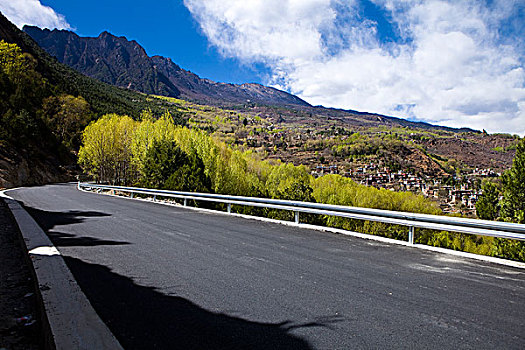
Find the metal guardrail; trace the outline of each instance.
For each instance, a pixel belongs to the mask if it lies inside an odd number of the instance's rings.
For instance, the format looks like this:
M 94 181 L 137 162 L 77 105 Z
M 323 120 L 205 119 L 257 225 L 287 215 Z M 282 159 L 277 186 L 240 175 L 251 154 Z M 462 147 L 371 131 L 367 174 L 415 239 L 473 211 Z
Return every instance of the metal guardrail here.
M 478 235 L 489 236 L 519 240 L 525 240 L 525 225 L 521 224 L 462 218 L 402 212 L 356 207 L 273 199 L 202 193 L 185 192 L 164 190 L 83 183 L 78 182 L 78 188 L 108 190 L 129 193 L 132 199 L 135 194 L 151 195 L 155 201 L 157 196 L 183 199 L 186 207 L 187 199 L 223 203 L 227 204 L 227 210 L 230 214 L 232 205 L 250 206 L 286 210 L 294 212 L 295 223 L 299 224 L 299 213 L 304 213 L 334 216 L 407 226 L 409 228 L 408 243 L 414 244 L 415 227 L 435 230 L 457 232 Z

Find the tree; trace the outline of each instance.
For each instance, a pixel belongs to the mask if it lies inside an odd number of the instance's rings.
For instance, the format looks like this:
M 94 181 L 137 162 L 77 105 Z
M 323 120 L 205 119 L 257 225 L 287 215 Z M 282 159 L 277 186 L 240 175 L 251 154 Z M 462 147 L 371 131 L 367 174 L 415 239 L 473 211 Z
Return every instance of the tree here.
M 144 186 L 154 188 L 163 188 L 167 179 L 180 167 L 188 163 L 187 155 L 178 147 L 176 141 L 162 140 L 156 140 L 146 152 L 141 175 L 141 182 Z
M 211 182 L 204 172 L 204 165 L 202 160 L 195 153 L 187 157 L 187 163 L 183 164 L 168 178 L 164 186 L 165 189 L 174 190 L 193 192 L 210 192 L 211 188 Z
M 42 111 L 43 119 L 56 137 L 60 141 L 68 148 L 77 148 L 80 143 L 81 130 L 87 125 L 91 116 L 90 106 L 82 96 L 76 97 L 64 94 L 59 96 L 52 96 L 44 99 Z
M 173 141 L 175 137 L 175 131 L 177 127 L 168 111 L 155 121 L 150 110 L 146 110 L 142 112 L 140 120 L 135 130 L 131 144 L 133 164 L 140 174 L 143 172 L 144 162 L 146 158 L 146 154 L 155 141 Z
M 176 141 L 171 140 L 163 140 L 159 141 L 154 141 L 153 145 L 148 149 L 143 164 L 141 183 L 145 186 L 155 188 L 163 188 L 171 190 L 198 192 L 210 192 L 211 188 L 211 183 L 209 177 L 205 175 L 203 161 L 197 154 L 193 153 L 189 155 L 182 150 L 178 145 Z
M 525 137 L 517 144 L 516 153 L 511 169 L 505 172 L 502 177 L 503 189 L 503 196 L 501 208 L 502 217 L 507 220 L 519 223 L 525 223 Z
M 115 184 L 130 184 L 135 177 L 135 170 L 131 163 L 132 157 L 131 146 L 132 140 L 137 123 L 127 116 L 121 116 L 114 114 L 110 114 L 104 116 L 97 121 L 90 124 L 86 127 L 82 135 L 82 140 L 83 144 L 80 148 L 78 158 L 79 163 L 84 170 L 95 178 L 97 181 L 108 182 Z
M 491 182 L 485 182 L 482 186 L 483 193 L 480 197 L 476 204 L 476 211 L 477 215 L 480 219 L 489 220 L 494 220 L 498 218 L 500 210 L 499 198 L 500 194 L 500 190 L 497 185 Z
M 41 104 L 43 97 L 48 93 L 46 81 L 42 77 L 36 70 L 37 62 L 34 57 L 27 53 L 23 53 L 21 49 L 15 44 L 10 44 L 3 41 L 0 41 L 0 70 L 7 77 L 10 82 L 9 91 L 11 92 L 8 101 L 12 107 L 18 110 L 23 108 L 32 111 L 36 110 Z
M 521 223 L 525 223 L 525 138 L 518 143 L 516 150 L 516 154 L 511 168 L 502 175 L 503 190 L 503 198 L 501 202 L 501 217 L 507 221 Z M 525 242 L 520 241 L 497 238 L 494 250 L 494 255 L 516 260 L 525 261 Z
M 265 185 L 269 193 L 272 198 L 280 198 L 304 201 L 313 201 L 311 185 L 310 184 L 311 178 L 308 170 L 304 165 L 296 166 L 290 163 L 276 164 L 271 168 L 271 172 L 268 175 Z
M 43 98 L 50 93 L 46 82 L 36 70 L 37 61 L 31 55 L 22 52 L 16 44 L 10 44 L 0 40 L 0 139 L 4 139 L 20 145 L 27 145 L 28 141 L 38 140 L 42 145 L 43 138 L 47 137 L 48 131 L 43 122 L 36 117 L 36 112 L 41 106 Z

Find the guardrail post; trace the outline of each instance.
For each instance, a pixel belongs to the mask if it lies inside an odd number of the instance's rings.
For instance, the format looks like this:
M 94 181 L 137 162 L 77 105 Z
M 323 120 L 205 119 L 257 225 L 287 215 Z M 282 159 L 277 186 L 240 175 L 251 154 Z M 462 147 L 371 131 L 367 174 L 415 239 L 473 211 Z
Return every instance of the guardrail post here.
M 188 199 L 184 198 L 184 202 L 183 206 L 186 207 L 187 205 L 187 200 Z
M 231 214 L 231 205 L 232 207 L 231 203 L 228 203 L 227 206 L 227 213 L 230 214 Z
M 414 244 L 414 239 L 415 227 L 411 226 L 409 227 L 408 242 L 410 244 Z
M 130 196 L 132 200 L 134 197 L 134 192 L 131 192 L 131 196 Z
M 154 203 L 156 201 L 156 197 L 158 196 L 154 195 L 153 198 Z
M 299 224 L 299 213 L 298 211 L 294 211 L 294 216 L 296 225 L 297 224 Z

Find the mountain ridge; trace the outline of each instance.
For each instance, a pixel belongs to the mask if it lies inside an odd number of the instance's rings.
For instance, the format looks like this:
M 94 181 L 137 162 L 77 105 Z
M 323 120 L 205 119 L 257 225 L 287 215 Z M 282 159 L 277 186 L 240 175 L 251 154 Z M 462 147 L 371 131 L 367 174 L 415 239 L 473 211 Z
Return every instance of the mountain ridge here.
M 255 83 L 234 84 L 217 82 L 201 77 L 190 71 L 183 69 L 170 58 L 158 55 L 148 56 L 144 48 L 134 40 L 129 40 L 124 36 L 116 36 L 106 31 L 102 32 L 96 37 L 81 37 L 72 31 L 55 29 L 51 30 L 25 25 L 24 32 L 31 36 L 38 44 L 52 56 L 80 72 L 109 84 L 145 93 L 178 98 L 200 104 L 221 107 L 243 106 L 248 108 L 254 104 L 288 108 L 329 117 L 342 118 L 348 121 L 348 125 L 389 126 L 415 127 L 421 129 L 436 129 L 458 132 L 480 132 L 469 128 L 453 128 L 373 113 L 311 105 L 298 97 L 287 92 Z
M 118 37 L 106 31 L 102 32 L 98 37 L 82 37 L 71 31 L 54 29 L 43 29 L 33 26 L 24 26 L 24 31 L 28 34 L 45 50 L 51 55 L 57 58 L 59 62 L 66 64 L 84 74 L 107 83 L 121 87 L 146 93 L 180 98 L 204 104 L 223 105 L 254 103 L 283 106 L 309 107 L 309 104 L 296 96 L 274 88 L 252 83 L 244 84 L 235 84 L 215 82 L 208 79 L 204 79 L 193 73 L 180 67 L 169 58 L 157 55 L 149 57 L 144 48 L 134 40 L 129 40 L 123 36 Z

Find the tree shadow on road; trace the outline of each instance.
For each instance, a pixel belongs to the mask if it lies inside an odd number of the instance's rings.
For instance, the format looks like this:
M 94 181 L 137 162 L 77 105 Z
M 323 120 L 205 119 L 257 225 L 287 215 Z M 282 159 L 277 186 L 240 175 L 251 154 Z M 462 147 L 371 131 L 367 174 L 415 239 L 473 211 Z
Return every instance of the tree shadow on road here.
M 47 234 L 55 246 L 59 247 L 88 246 L 100 246 L 107 245 L 105 246 L 118 245 L 127 245 L 131 243 L 124 241 L 118 241 L 101 239 L 93 237 L 81 236 L 77 236 L 72 234 L 54 231 L 50 232 L 48 230 Z
M 72 210 L 64 212 L 59 212 L 47 211 L 27 206 L 24 206 L 24 209 L 35 219 L 42 229 L 46 231 L 50 230 L 57 226 L 61 226 L 80 223 L 85 221 L 86 218 L 95 217 L 106 217 L 112 215 L 106 213 L 94 211 L 86 211 Z
M 220 313 L 211 312 L 181 297 L 164 295 L 153 288 L 137 285 L 130 278 L 113 273 L 109 268 L 101 265 L 87 263 L 78 259 L 66 256 L 64 259 L 84 292 L 97 312 L 126 349 L 295 349 L 312 349 L 308 342 L 290 333 L 294 329 L 308 327 L 326 327 L 341 320 L 330 319 L 302 324 L 287 321 L 276 323 L 263 323 L 250 321 Z
M 59 212 L 47 211 L 26 206 L 24 206 L 25 210 L 32 216 L 39 225 L 47 234 L 55 246 L 61 247 L 72 246 L 88 246 L 111 245 L 122 245 L 129 244 L 129 242 L 108 240 L 101 239 L 93 237 L 78 236 L 68 233 L 54 231 L 50 231 L 57 226 L 62 226 L 80 223 L 84 222 L 87 218 L 98 217 L 106 217 L 111 215 L 106 213 L 93 211 L 82 211 L 74 210 L 63 212 Z

